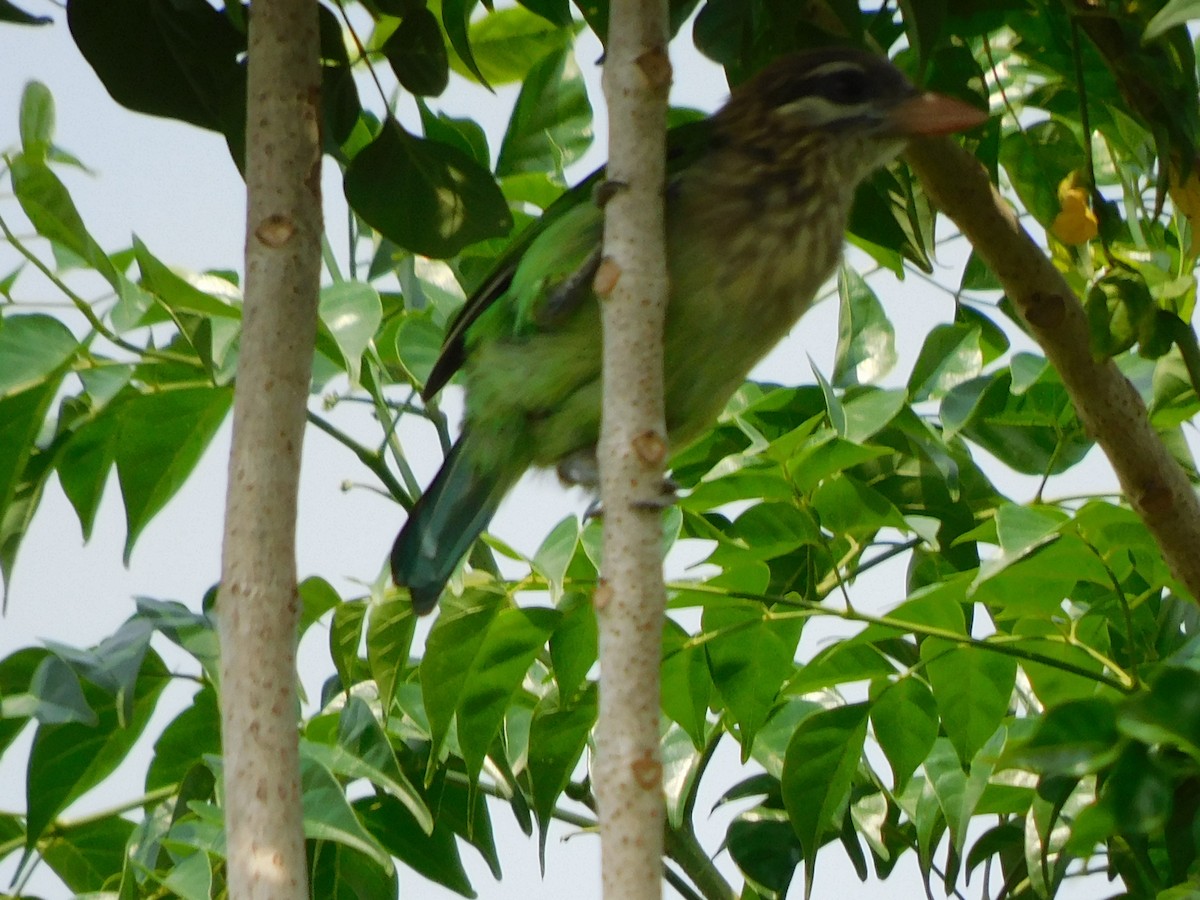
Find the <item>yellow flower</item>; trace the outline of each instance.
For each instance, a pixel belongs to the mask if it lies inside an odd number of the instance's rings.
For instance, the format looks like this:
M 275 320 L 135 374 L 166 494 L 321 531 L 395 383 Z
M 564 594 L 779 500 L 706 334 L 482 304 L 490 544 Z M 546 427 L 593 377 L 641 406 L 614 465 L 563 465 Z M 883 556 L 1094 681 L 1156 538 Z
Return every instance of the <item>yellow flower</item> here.
M 1089 208 L 1087 191 L 1077 183 L 1076 174 L 1072 173 L 1060 183 L 1058 190 L 1060 209 L 1051 226 L 1051 231 L 1057 239 L 1064 243 L 1073 245 L 1086 243 L 1098 235 L 1098 222 L 1094 212 Z

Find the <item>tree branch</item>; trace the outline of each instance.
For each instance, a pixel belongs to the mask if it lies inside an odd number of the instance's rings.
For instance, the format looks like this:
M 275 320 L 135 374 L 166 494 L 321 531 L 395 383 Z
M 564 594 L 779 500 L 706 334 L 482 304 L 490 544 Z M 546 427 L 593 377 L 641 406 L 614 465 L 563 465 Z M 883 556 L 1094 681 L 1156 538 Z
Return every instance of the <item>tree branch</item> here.
M 316 330 L 321 238 L 319 57 L 317 5 L 309 0 L 255 0 L 249 28 L 246 179 L 247 189 L 246 290 L 229 474 L 220 595 L 218 605 L 221 651 L 221 693 L 229 895 L 244 900 L 291 900 L 308 895 L 300 790 L 295 654 L 300 605 L 296 582 L 295 535 L 298 478 Z
M 952 219 L 996 275 L 1063 382 L 1085 427 L 1106 453 L 1118 477 L 1125 496 L 1155 538 L 1170 569 L 1195 599 L 1200 597 L 1200 503 L 1184 471 L 1172 457 L 1150 423 L 1141 397 L 1110 359 L 1096 360 L 1091 354 L 1086 314 L 1065 280 L 1017 220 L 1016 215 L 991 184 L 981 164 L 947 139 L 913 141 L 907 156 L 934 203 Z
M 659 746 L 660 698 L 659 672 L 665 598 L 660 550 L 662 483 L 667 450 L 663 409 L 662 329 L 668 295 L 662 196 L 665 172 L 665 124 L 670 78 L 665 0 L 612 0 L 603 81 L 609 110 L 610 132 L 604 256 L 594 284 L 602 306 L 604 368 L 602 425 L 599 452 L 604 521 L 603 577 L 594 594 L 599 627 L 601 682 L 594 779 L 601 826 L 603 892 L 614 900 L 655 900 L 662 897 L 664 806 Z

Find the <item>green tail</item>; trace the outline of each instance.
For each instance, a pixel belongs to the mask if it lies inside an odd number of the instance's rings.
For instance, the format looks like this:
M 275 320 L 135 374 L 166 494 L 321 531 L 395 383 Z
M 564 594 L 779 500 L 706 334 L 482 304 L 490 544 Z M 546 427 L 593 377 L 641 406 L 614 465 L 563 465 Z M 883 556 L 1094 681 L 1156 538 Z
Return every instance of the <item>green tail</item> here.
M 473 463 L 468 452 L 463 452 L 467 442 L 465 433 L 452 448 L 436 477 L 418 501 L 394 543 L 391 555 L 391 569 L 395 583 L 410 590 L 414 610 L 420 616 L 434 609 L 449 577 L 475 540 L 487 526 L 510 485 L 503 479 Z

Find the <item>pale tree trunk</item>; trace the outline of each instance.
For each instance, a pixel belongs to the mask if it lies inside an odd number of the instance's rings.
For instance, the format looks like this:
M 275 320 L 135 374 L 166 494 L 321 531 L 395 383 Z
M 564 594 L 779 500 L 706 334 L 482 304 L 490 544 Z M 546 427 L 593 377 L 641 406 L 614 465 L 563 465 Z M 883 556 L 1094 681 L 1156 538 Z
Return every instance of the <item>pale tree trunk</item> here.
M 311 0 L 254 0 L 250 17 L 246 175 L 248 198 L 245 297 L 233 430 L 218 612 L 220 628 L 222 721 L 229 895 L 236 900 L 275 898 L 294 900 L 308 895 L 299 778 L 295 649 L 299 609 L 295 556 L 296 503 L 301 450 L 315 336 L 320 267 L 320 82 L 317 4 Z
M 1086 313 L 1070 286 L 1017 220 L 1017 216 L 992 185 L 979 161 L 946 139 L 913 141 L 907 158 L 935 204 L 952 219 L 997 277 L 1060 377 L 1088 433 L 1102 447 L 1118 476 L 1124 495 L 1155 538 L 1170 569 L 1196 600 L 1200 598 L 1200 503 L 1186 474 L 1173 458 L 1149 422 L 1146 408 L 1137 392 L 1110 359 L 1095 359 L 1090 350 Z
M 604 259 L 595 281 L 601 299 L 604 352 L 603 412 L 599 453 L 604 521 L 603 575 L 595 594 L 600 638 L 600 708 L 593 776 L 600 820 L 604 896 L 616 900 L 650 900 L 661 897 L 664 812 L 659 744 L 660 710 L 659 672 L 665 598 L 661 557 L 661 502 L 666 446 L 663 409 L 662 328 L 667 298 L 663 211 L 665 119 L 671 72 L 667 49 L 666 0 L 612 0 L 603 79 L 610 124 L 608 184 L 600 193 L 605 205 Z

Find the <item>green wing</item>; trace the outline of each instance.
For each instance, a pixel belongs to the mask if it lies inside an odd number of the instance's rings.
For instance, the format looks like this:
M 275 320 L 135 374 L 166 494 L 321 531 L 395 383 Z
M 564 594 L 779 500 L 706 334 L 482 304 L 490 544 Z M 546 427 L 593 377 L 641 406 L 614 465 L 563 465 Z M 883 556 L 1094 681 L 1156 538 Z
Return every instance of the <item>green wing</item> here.
M 489 317 L 489 331 L 493 322 L 516 333 L 553 326 L 555 319 L 570 312 L 582 298 L 589 295 L 592 278 L 600 259 L 602 212 L 594 202 L 594 191 L 607 174 L 602 167 L 562 195 L 546 209 L 542 216 L 515 238 L 491 272 L 469 298 L 450 325 L 441 351 L 421 394 L 426 400 L 438 392 L 464 364 L 468 350 L 467 333 L 500 298 L 507 297 L 513 302 L 503 313 Z M 690 165 L 706 148 L 710 134 L 709 120 L 690 121 L 669 130 L 667 138 L 668 176 Z

